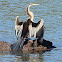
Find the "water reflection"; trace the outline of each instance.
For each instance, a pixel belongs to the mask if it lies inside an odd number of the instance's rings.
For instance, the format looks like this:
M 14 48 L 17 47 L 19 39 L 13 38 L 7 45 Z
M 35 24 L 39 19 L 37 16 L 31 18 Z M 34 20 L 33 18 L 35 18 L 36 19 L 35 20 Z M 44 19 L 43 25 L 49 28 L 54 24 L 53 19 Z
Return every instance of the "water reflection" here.
M 24 61 L 31 62 L 43 62 L 43 57 L 41 52 L 37 53 L 39 52 L 36 52 L 32 53 L 34 52 L 28 53 L 24 53 L 20 51 L 21 54 L 17 53 L 19 54 L 16 54 L 15 58 L 16 58 L 14 62 L 21 62 L 19 61 L 24 62 Z

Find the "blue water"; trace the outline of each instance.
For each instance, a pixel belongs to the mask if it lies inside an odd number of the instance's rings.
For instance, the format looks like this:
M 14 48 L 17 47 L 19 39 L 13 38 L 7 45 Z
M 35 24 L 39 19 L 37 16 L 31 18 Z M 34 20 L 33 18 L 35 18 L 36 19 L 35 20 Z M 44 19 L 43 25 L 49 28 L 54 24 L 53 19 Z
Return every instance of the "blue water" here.
M 26 12 L 26 9 L 29 3 L 37 3 L 41 5 L 36 6 L 32 6 L 30 10 L 33 12 L 35 17 L 34 18 L 34 22 L 37 22 L 41 19 L 43 19 L 45 23 L 45 28 L 46 26 L 44 37 L 46 40 L 49 40 L 54 43 L 52 44 L 58 48 L 56 48 L 48 52 L 46 52 L 42 54 L 37 53 L 35 54 L 29 54 L 28 56 L 24 55 L 16 56 L 18 55 L 12 55 L 9 53 L 6 54 L 2 53 L 0 55 L 0 62 L 62 62 L 62 0 L 22 0 L 24 1 L 20 0 L 0 0 L 0 41 L 5 41 L 9 43 L 13 43 L 16 42 L 15 29 L 14 30 L 15 26 L 15 22 L 16 16 L 19 16 L 21 21 L 26 21 L 28 18 L 29 17 Z

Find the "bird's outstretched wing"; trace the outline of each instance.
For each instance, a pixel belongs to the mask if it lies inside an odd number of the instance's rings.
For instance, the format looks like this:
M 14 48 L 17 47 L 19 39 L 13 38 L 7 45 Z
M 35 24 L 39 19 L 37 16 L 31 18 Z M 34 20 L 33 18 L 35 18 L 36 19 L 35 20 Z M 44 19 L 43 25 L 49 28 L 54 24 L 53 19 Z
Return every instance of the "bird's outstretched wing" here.
M 36 23 L 32 22 L 31 23 L 29 26 L 29 36 L 32 37 L 32 36 L 36 38 L 37 34 L 38 31 L 39 33 L 39 30 L 44 30 L 42 28 L 44 25 L 44 21 L 41 19 L 40 21 Z M 41 33 L 40 31 L 39 35 Z
M 19 20 L 19 16 L 16 17 L 15 26 L 15 34 L 18 40 L 18 37 L 21 32 L 22 32 L 23 26 L 23 22 L 20 22 Z

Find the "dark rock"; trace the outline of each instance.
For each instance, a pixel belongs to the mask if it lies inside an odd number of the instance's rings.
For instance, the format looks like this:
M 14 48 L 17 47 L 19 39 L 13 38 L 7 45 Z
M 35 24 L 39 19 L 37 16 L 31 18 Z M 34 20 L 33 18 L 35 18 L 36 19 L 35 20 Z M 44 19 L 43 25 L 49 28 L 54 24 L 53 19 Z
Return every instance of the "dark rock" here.
M 57 47 L 53 46 L 53 43 L 47 40 L 43 39 L 43 41 L 42 45 L 48 48 L 48 49 L 51 48 L 55 48 Z

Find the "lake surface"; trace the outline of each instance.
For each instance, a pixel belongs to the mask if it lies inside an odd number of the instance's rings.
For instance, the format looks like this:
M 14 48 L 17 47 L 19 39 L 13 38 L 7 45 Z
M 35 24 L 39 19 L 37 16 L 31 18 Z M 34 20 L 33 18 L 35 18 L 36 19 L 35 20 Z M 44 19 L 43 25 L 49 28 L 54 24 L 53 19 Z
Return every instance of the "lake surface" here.
M 45 30 L 44 39 L 48 40 L 54 43 L 52 44 L 58 48 L 56 48 L 48 52 L 46 52 L 42 54 L 41 53 L 39 54 L 40 53 L 32 54 L 34 53 L 29 54 L 25 54 L 23 55 L 21 51 L 19 55 L 7 53 L 5 55 L 4 52 L 0 54 L 0 62 L 62 62 L 62 0 L 22 0 L 24 1 L 20 0 L 0 0 L 0 41 L 5 41 L 9 43 L 13 43 L 16 42 L 15 29 L 14 30 L 15 26 L 15 22 L 16 16 L 19 16 L 21 21 L 26 21 L 28 18 L 29 17 L 26 12 L 26 9 L 29 3 L 37 3 L 41 5 L 36 6 L 32 6 L 30 10 L 33 12 L 35 17 L 34 18 L 34 22 L 38 22 L 41 18 L 42 19 L 44 20 L 46 29 Z

